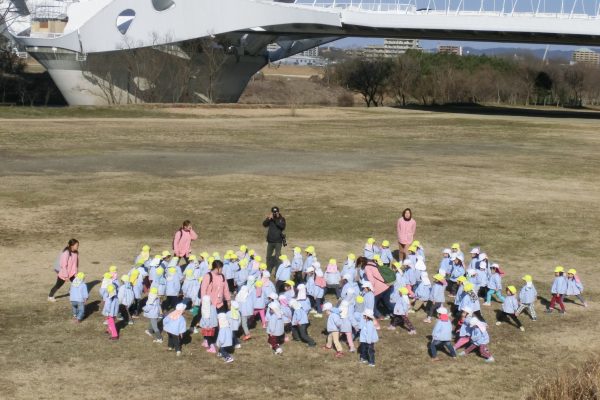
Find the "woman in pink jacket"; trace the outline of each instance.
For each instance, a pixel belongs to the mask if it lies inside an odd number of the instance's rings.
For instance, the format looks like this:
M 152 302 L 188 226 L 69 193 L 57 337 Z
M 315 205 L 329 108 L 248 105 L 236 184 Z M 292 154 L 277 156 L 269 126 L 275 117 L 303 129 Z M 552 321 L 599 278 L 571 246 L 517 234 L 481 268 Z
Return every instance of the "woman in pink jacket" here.
M 175 232 L 173 243 L 174 256 L 178 257 L 185 260 L 185 266 L 189 263 L 188 257 L 190 253 L 191 249 L 191 242 L 197 239 L 198 237 L 192 227 L 191 221 L 185 220 L 183 223 L 181 228 Z
M 58 263 L 55 267 L 57 274 L 56 283 L 49 292 L 48 301 L 55 302 L 56 300 L 54 296 L 57 290 L 62 287 L 66 280 L 74 281 L 73 280 L 78 271 L 78 252 L 79 242 L 75 239 L 70 239 L 67 246 L 64 249 L 59 257 Z
M 416 221 L 412 217 L 412 212 L 410 208 L 406 208 L 402 213 L 402 217 L 398 219 L 397 226 L 397 232 L 399 247 L 401 262 L 406 258 L 408 248 L 411 244 L 413 242 L 416 230 Z
M 375 309 L 373 310 L 376 318 L 380 318 L 381 314 L 378 307 L 381 302 L 386 310 L 387 308 L 386 315 L 393 312 L 394 306 L 391 302 L 390 299 L 393 289 L 393 285 L 386 283 L 379 270 L 376 263 L 373 261 L 369 261 L 364 257 L 359 257 L 357 260 L 357 267 L 364 270 L 364 277 L 373 285 L 373 293 L 375 296 Z

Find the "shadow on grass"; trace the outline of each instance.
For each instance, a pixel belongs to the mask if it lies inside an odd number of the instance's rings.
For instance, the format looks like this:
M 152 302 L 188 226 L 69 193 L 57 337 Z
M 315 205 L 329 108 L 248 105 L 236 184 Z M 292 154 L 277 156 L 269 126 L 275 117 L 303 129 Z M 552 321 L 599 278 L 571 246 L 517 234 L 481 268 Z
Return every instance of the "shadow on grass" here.
M 99 308 L 100 300 L 96 300 L 94 301 L 86 304 L 85 307 L 85 311 L 84 320 L 88 319 L 92 314 L 99 311 Z
M 88 292 L 92 292 L 90 291 L 102 281 L 99 280 L 95 280 L 88 282 L 87 285 Z
M 600 119 L 600 113 L 598 110 L 585 108 L 577 109 L 539 109 L 515 107 L 489 106 L 474 104 L 451 104 L 449 105 L 436 105 L 430 106 L 410 105 L 396 108 L 414 110 L 462 114 L 485 115 L 510 116 L 540 117 L 547 118 L 561 118 Z

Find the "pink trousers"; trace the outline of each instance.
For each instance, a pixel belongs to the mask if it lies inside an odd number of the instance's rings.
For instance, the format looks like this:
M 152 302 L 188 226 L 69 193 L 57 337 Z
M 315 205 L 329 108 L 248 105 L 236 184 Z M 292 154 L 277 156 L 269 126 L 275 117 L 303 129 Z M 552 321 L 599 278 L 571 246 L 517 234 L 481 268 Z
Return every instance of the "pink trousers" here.
M 113 339 L 114 338 L 118 337 L 118 333 L 116 327 L 114 317 L 108 317 L 106 318 L 107 322 L 107 330 Z

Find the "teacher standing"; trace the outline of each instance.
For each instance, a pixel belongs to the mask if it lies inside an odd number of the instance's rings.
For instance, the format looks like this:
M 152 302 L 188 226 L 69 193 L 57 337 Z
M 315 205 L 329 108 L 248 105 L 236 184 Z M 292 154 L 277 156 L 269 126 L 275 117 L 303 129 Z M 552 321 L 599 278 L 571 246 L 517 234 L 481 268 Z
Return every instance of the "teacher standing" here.
M 48 296 L 48 301 L 55 302 L 56 300 L 54 296 L 57 290 L 62 287 L 67 280 L 72 281 L 77 273 L 78 271 L 78 253 L 79 241 L 76 239 L 70 239 L 67 245 L 63 250 L 59 257 L 58 263 L 55 267 L 55 271 L 57 272 L 57 277 L 55 285 L 51 289 Z
M 286 227 L 286 219 L 281 215 L 278 207 L 274 206 L 271 210 L 271 214 L 267 215 L 266 219 L 263 221 L 263 225 L 267 230 L 266 241 L 267 239 L 267 249 L 266 253 L 268 270 L 271 272 L 276 268 L 281 252 L 282 246 L 285 240 L 285 236 L 284 231 Z
M 408 248 L 413 242 L 416 230 L 416 221 L 412 217 L 412 212 L 410 208 L 406 208 L 402 213 L 402 216 L 398 219 L 397 226 L 397 233 L 399 246 L 399 250 L 400 254 L 399 256 L 402 262 L 406 257 Z

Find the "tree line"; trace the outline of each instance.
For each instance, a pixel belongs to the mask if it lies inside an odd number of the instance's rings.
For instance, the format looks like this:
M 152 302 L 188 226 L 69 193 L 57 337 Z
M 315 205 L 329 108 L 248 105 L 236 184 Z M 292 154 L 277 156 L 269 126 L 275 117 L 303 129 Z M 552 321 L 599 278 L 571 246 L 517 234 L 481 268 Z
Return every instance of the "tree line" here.
M 361 95 L 367 106 L 381 106 L 385 103 L 430 105 L 456 103 L 491 103 L 513 105 L 552 105 L 566 107 L 596 106 L 600 104 L 600 70 L 598 66 L 582 64 L 570 65 L 566 62 L 557 60 L 546 62 L 530 56 L 512 57 L 467 56 L 443 53 L 428 53 L 410 50 L 396 58 L 364 59 L 350 59 L 332 65 L 327 69 L 325 78 Z

